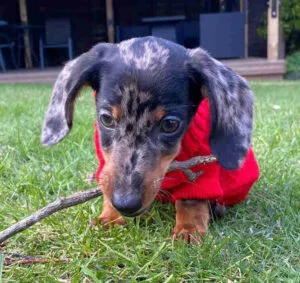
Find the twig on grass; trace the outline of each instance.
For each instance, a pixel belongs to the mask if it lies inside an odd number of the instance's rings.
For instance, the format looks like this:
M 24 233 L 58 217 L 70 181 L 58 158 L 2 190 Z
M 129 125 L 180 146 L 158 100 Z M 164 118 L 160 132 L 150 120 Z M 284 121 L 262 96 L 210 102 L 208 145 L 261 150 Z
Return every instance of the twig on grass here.
M 20 232 L 30 227 L 38 222 L 43 219 L 63 209 L 83 203 L 102 195 L 101 187 L 97 187 L 92 189 L 81 191 L 66 197 L 61 197 L 48 205 L 29 216 L 18 222 L 6 229 L 0 232 L 0 244 L 11 237 Z M 212 155 L 207 156 L 198 156 L 190 159 L 186 161 L 173 161 L 169 167 L 168 172 L 178 170 L 182 170 L 187 176 L 190 181 L 194 181 L 197 177 L 201 175 L 201 172 L 193 172 L 190 168 L 197 165 L 209 163 L 216 161 L 216 158 Z
M 0 255 L 1 253 L 4 257 L 3 261 L 4 265 L 10 265 L 15 264 L 26 265 L 42 263 L 55 262 L 70 262 L 73 260 L 70 258 L 46 258 L 34 257 L 21 254 L 17 253 L 4 252 L 0 250 Z
M 197 156 L 185 161 L 173 161 L 170 165 L 168 171 L 169 172 L 177 170 L 182 170 L 186 175 L 191 182 L 193 181 L 200 176 L 203 172 L 201 171 L 197 172 L 193 172 L 190 168 L 191 168 L 197 165 L 211 163 L 217 160 L 215 156 L 211 155 L 207 155 L 209 156 Z
M 4 265 L 10 265 L 14 264 L 25 265 L 37 264 L 42 263 L 56 262 L 63 263 L 67 263 L 72 261 L 72 259 L 70 258 L 55 258 L 51 259 L 47 258 L 34 258 L 32 257 L 24 259 L 19 259 L 7 257 L 4 257 Z
M 84 191 L 80 191 L 67 197 L 61 197 L 55 201 L 51 203 L 45 207 L 37 211 L 31 215 L 18 222 L 6 229 L 0 232 L 0 244 L 6 240 L 16 234 L 30 227 L 38 222 L 43 219 L 55 213 L 56 212 L 66 208 L 80 204 L 97 197 L 102 195 L 102 192 L 100 188 L 97 187 L 92 189 Z

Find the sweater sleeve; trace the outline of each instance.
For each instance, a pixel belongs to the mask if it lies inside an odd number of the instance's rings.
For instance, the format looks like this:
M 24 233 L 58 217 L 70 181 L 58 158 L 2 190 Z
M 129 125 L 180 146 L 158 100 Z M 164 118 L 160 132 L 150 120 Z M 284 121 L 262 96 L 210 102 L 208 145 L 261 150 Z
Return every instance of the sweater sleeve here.
M 227 170 L 222 168 L 218 162 L 200 165 L 191 168 L 192 171 L 197 172 L 201 171 L 202 173 L 196 180 L 192 182 L 188 180 L 181 171 L 172 172 L 172 177 L 178 182 L 172 187 L 164 187 L 165 183 L 161 184 L 163 189 L 167 189 L 172 197 L 171 201 L 175 201 L 178 199 L 207 199 L 227 205 L 232 205 L 241 201 L 246 197 L 252 186 L 259 177 L 259 168 L 252 149 L 250 147 L 241 167 L 235 170 Z M 209 103 L 207 99 L 204 99 L 199 106 L 195 116 L 191 123 L 189 128 L 182 141 L 181 150 L 175 160 L 182 161 L 198 156 L 208 155 L 212 154 L 209 143 L 210 127 L 210 122 Z M 167 173 L 166 177 L 170 176 Z
M 100 175 L 103 168 L 105 164 L 105 162 L 101 151 L 100 142 L 100 138 L 98 126 L 97 122 L 94 122 L 94 143 L 96 155 L 99 162 L 99 165 L 96 171 L 95 176 L 97 182 L 99 183 Z

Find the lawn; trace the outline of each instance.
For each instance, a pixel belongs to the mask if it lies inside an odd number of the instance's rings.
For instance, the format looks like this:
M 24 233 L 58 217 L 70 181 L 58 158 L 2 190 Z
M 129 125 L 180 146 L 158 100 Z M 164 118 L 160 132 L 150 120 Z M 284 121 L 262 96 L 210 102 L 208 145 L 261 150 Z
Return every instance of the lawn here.
M 225 218 L 212 224 L 207 236 L 199 246 L 190 246 L 180 241 L 170 241 L 169 234 L 175 222 L 174 206 L 156 203 L 146 215 L 128 221 L 128 226 L 106 230 L 100 227 L 91 230 L 90 221 L 101 212 L 102 198 L 100 198 L 55 214 L 40 223 L 8 240 L 5 246 L 0 247 L 0 253 L 7 257 L 16 254 L 50 259 L 48 263 L 25 265 L 16 264 L 0 266 L 3 282 L 129 282 L 200 282 L 204 281 L 225 282 L 300 282 L 300 215 L 300 82 L 279 82 L 255 82 L 251 84 L 256 97 L 255 131 L 253 138 L 253 146 L 261 168 L 261 176 L 246 201 L 230 209 Z M 86 174 L 93 172 L 97 165 L 93 147 L 93 135 L 94 105 L 91 91 L 84 91 L 77 104 L 74 126 L 70 135 L 59 145 L 49 148 L 42 147 L 39 142 L 41 125 L 51 92 L 51 85 L 0 85 L 0 231 L 54 200 L 60 195 L 66 195 L 88 187 L 85 181 Z M 71 258 L 72 262 L 54 262 L 54 258 Z

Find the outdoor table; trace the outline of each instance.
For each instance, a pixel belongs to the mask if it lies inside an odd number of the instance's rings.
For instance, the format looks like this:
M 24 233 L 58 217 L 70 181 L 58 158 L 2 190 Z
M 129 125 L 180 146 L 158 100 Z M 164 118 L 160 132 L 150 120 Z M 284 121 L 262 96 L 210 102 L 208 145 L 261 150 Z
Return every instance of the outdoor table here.
M 176 42 L 177 42 L 176 29 L 176 24 L 181 21 L 185 20 L 185 16 L 183 15 L 179 15 L 177 16 L 157 17 L 152 17 L 142 18 L 142 22 L 145 23 L 150 24 L 151 32 L 152 35 L 155 36 L 170 40 Z

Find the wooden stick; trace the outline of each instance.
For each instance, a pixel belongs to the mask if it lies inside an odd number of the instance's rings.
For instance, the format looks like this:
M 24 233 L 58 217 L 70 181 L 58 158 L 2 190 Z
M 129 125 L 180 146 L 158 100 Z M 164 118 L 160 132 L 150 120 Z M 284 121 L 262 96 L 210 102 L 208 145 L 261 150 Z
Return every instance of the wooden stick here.
M 14 264 L 25 265 L 37 264 L 42 263 L 56 262 L 63 263 L 67 263 L 72 261 L 72 259 L 70 258 L 56 258 L 52 259 L 46 258 L 31 258 L 31 257 L 27 259 L 21 259 L 9 258 L 5 257 L 4 260 L 4 265 L 10 265 Z
M 84 191 L 80 191 L 74 194 L 67 197 L 61 197 L 48 205 L 29 216 L 11 226 L 0 233 L 0 244 L 6 240 L 16 234 L 30 227 L 38 222 L 43 219 L 51 215 L 60 210 L 73 206 L 80 204 L 97 197 L 103 195 L 101 190 L 99 187 Z
M 34 257 L 18 253 L 14 253 L 8 252 L 5 251 L 0 249 L 0 254 L 4 256 L 4 257 L 3 261 L 4 265 L 13 265 L 11 264 L 27 265 L 40 263 L 57 262 L 70 262 L 73 260 L 70 258 L 48 258 Z M 1 276 L 1 271 L 0 274 Z
M 197 178 L 202 174 L 202 171 L 197 172 L 193 172 L 190 168 L 196 166 L 196 165 L 205 164 L 213 162 L 217 160 L 213 155 L 208 155 L 210 156 L 197 156 L 190 159 L 186 161 L 173 161 L 170 165 L 168 171 L 169 172 L 177 170 L 181 170 L 185 173 L 189 180 L 193 182 Z
M 83 203 L 102 195 L 101 187 L 97 187 L 92 189 L 81 191 L 66 197 L 61 197 L 48 205 L 29 216 L 18 222 L 6 229 L 0 232 L 0 244 L 11 237 L 20 232 L 30 227 L 38 222 L 43 219 L 63 209 Z M 190 168 L 200 164 L 210 163 L 216 161 L 215 157 L 211 155 L 207 156 L 200 156 L 192 158 L 186 161 L 178 162 L 180 161 L 173 161 L 169 167 L 168 172 L 179 170 L 183 170 L 186 174 L 190 181 L 194 181 L 196 177 L 202 173 L 200 172 L 194 173 Z

